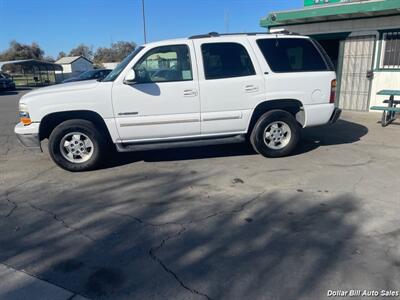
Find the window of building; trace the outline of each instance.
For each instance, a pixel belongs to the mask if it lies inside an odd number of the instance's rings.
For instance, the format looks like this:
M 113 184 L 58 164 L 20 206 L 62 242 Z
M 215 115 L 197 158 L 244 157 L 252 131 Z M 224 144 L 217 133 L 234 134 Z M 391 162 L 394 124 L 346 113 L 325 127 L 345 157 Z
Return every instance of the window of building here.
M 321 54 L 311 41 L 309 39 L 299 38 L 271 38 L 269 39 L 261 39 L 257 41 L 257 43 L 272 71 L 277 73 L 290 72 L 324 71 L 330 70 Z
M 217 79 L 237 77 L 248 76 L 255 75 L 255 71 L 250 57 L 243 45 L 236 43 L 206 43 L 201 46 L 204 65 L 205 78 L 209 80 L 212 79 Z
M 149 50 L 144 56 L 136 65 L 134 69 L 136 73 L 138 83 L 155 83 L 160 82 L 183 81 L 193 80 L 189 49 L 187 45 L 173 45 L 171 46 L 162 46 Z
M 400 32 L 388 32 L 390 33 L 385 33 L 383 36 L 383 56 L 382 63 L 381 67 L 384 69 L 396 68 L 400 68 Z

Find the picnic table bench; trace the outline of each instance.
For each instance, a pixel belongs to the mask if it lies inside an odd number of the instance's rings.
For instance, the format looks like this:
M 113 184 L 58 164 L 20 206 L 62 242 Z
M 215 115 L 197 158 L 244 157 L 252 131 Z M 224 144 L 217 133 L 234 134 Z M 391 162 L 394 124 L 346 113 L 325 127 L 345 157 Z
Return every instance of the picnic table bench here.
M 382 90 L 377 93 L 377 95 L 382 95 L 389 96 L 388 100 L 383 101 L 383 103 L 388 104 L 388 106 L 373 106 L 369 109 L 374 110 L 378 110 L 383 112 L 382 115 L 382 119 L 381 124 L 384 128 L 385 127 L 394 121 L 397 117 L 400 112 L 400 107 L 396 106 L 400 104 L 400 100 L 394 100 L 395 96 L 400 96 L 400 90 Z

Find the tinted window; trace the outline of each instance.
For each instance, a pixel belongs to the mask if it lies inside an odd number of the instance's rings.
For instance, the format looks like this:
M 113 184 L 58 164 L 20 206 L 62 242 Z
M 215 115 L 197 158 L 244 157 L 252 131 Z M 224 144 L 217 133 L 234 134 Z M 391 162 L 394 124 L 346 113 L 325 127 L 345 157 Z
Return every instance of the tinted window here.
M 203 58 L 205 77 L 207 79 L 215 79 L 246 76 L 255 75 L 255 71 L 252 63 L 247 51 L 242 45 L 235 43 L 208 43 L 201 46 Z
M 319 71 L 327 71 L 328 69 L 327 65 L 320 53 L 309 39 L 281 38 L 273 38 L 269 39 L 262 39 L 257 41 L 259 47 L 270 67 L 273 72 L 296 72 Z
M 187 45 L 174 45 L 170 46 L 165 46 L 159 47 L 149 50 L 134 68 L 136 72 L 138 83 L 149 83 L 175 81 L 185 81 L 193 79 L 189 49 Z

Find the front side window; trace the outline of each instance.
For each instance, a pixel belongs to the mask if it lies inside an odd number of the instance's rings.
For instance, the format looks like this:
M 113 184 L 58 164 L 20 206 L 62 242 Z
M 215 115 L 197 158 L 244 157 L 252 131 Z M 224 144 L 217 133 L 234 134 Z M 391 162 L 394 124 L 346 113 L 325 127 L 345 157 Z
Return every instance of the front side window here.
M 187 45 L 173 45 L 169 46 L 162 46 L 149 50 L 144 56 L 136 65 L 134 69 L 136 73 L 136 79 L 138 83 L 155 83 L 160 82 L 183 81 L 189 81 L 193 79 L 189 49 Z
M 391 33 L 386 33 L 383 35 L 384 47 L 383 59 L 382 68 L 385 69 L 396 68 L 400 68 L 400 32 L 389 32 Z
M 301 38 L 271 38 L 267 39 L 261 39 L 256 41 L 261 51 L 272 71 L 277 73 L 292 72 L 326 71 L 330 70 L 321 54 L 311 41 L 312 40 Z
M 205 78 L 208 80 L 247 76 L 255 75 L 256 74 L 250 57 L 243 45 L 236 43 L 204 43 L 201 47 L 204 65 Z

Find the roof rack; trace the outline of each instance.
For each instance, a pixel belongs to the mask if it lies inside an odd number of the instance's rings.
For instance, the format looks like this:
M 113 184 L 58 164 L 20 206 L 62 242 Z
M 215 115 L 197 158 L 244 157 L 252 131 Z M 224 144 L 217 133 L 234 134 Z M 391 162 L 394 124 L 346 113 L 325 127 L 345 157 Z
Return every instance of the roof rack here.
M 250 36 L 261 35 L 277 34 L 296 35 L 300 35 L 286 30 L 282 30 L 278 32 L 259 32 L 239 33 L 223 33 L 221 34 L 216 32 L 212 32 L 205 34 L 190 36 L 189 39 L 198 39 L 205 38 L 218 37 L 225 36 L 244 35 Z

